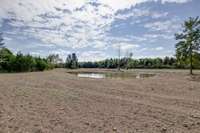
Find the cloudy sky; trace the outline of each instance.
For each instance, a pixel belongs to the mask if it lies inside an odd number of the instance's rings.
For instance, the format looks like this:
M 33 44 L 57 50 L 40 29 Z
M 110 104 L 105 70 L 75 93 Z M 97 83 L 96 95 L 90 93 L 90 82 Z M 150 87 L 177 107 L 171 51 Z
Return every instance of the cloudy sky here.
M 125 55 L 129 52 L 133 52 L 133 58 L 173 56 L 174 54 L 174 45 L 176 41 L 174 39 L 174 33 L 180 31 L 182 22 L 189 17 L 193 17 L 200 16 L 200 0 L 0 0 L 0 32 L 3 32 L 6 45 L 9 48 L 14 52 L 20 51 L 26 54 L 29 53 L 37 56 L 39 55 L 44 57 L 48 55 L 48 54 L 57 53 L 64 59 L 69 53 L 74 52 L 78 53 L 79 60 L 90 61 L 99 60 L 117 56 L 117 49 L 121 44 L 122 54 Z

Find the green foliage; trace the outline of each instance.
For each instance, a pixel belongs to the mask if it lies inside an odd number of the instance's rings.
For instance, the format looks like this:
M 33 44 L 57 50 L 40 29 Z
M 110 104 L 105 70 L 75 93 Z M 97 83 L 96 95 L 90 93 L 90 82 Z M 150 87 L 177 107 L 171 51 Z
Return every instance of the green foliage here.
M 34 71 L 35 67 L 35 61 L 33 57 L 29 55 L 24 56 L 22 53 L 18 53 L 15 58 L 16 59 L 12 62 L 13 66 L 13 69 L 11 70 L 18 72 L 27 72 Z
M 194 61 L 197 56 L 194 55 L 197 55 L 200 48 L 200 21 L 199 17 L 195 17 L 197 18 L 189 18 L 189 20 L 184 22 L 183 29 L 182 33 L 178 34 L 175 34 L 176 40 L 180 40 L 179 41 L 176 45 L 176 52 L 177 62 L 178 66 L 184 67 L 189 65 L 190 69 L 190 74 L 192 74 L 192 70 L 194 67 L 195 66 L 193 61 Z
M 200 69 L 200 54 L 198 53 L 194 53 L 193 58 L 193 64 L 194 68 Z
M 50 67 L 46 60 L 45 59 L 41 59 L 40 57 L 36 58 L 35 57 L 36 66 L 37 70 L 42 71 L 50 68 Z
M 13 60 L 15 60 L 15 57 L 10 50 L 6 48 L 2 48 L 1 50 L 0 48 L 0 71 L 6 71 L 4 70 L 8 71 L 12 71 L 12 68 L 11 70 Z

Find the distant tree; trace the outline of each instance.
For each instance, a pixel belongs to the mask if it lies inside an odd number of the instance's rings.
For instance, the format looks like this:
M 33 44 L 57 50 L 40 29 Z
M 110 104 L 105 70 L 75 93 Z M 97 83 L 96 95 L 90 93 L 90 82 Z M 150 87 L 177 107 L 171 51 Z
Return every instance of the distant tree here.
M 175 67 L 176 63 L 176 58 L 171 57 L 169 62 L 169 66 Z
M 78 68 L 78 59 L 75 53 L 72 53 L 72 64 L 71 68 L 74 69 Z
M 65 67 L 68 68 L 70 68 L 72 64 L 72 59 L 71 54 L 69 54 L 66 59 L 65 63 Z
M 118 53 L 118 71 L 120 71 L 121 63 L 121 46 L 119 44 Z
M 4 38 L 3 40 L 3 36 L 2 38 L 3 33 L 0 33 L 0 48 L 3 48 L 4 43 L 3 42 Z
M 126 57 L 122 58 L 121 57 L 120 63 L 120 67 L 123 68 L 129 69 L 138 68 L 175 68 L 176 66 L 176 59 L 172 57 L 165 57 L 164 59 L 160 58 L 152 58 L 134 59 Z M 114 59 L 110 58 L 112 59 L 106 59 L 101 61 L 93 62 L 80 62 L 79 64 L 81 68 L 118 68 L 118 58 Z M 195 61 L 196 66 L 198 66 L 198 59 L 200 59 L 200 55 L 196 54 L 195 57 L 196 60 Z M 199 63 L 200 65 L 200 62 Z
M 67 68 L 74 69 L 78 68 L 78 59 L 75 53 L 71 53 L 73 54 L 69 54 L 66 59 L 65 66 Z
M 56 67 L 61 67 L 62 65 L 62 60 L 59 56 L 59 54 L 51 54 L 47 57 L 47 61 Z
M 62 60 L 59 56 L 59 54 L 50 54 L 47 58 L 48 61 L 53 64 L 58 64 L 62 62 Z
M 125 66 L 126 69 L 129 69 L 131 65 L 133 65 L 133 63 L 131 63 L 131 61 L 133 54 L 132 52 L 128 52 L 127 50 L 127 56 L 124 58 Z
M 135 66 L 135 61 L 131 59 L 130 59 L 127 64 L 126 67 L 127 69 L 131 69 L 135 68 L 136 64 Z
M 200 21 L 199 17 L 195 17 L 197 18 L 189 18 L 189 20 L 185 21 L 183 26 L 184 30 L 179 34 L 175 34 L 176 40 L 180 40 L 176 45 L 176 54 L 177 60 L 180 64 L 181 63 L 185 62 L 184 63 L 188 64 L 188 60 L 189 62 L 190 66 L 190 74 L 193 74 L 193 70 L 192 72 L 193 66 L 193 57 L 195 53 L 199 51 L 200 47 Z
M 161 58 L 156 58 L 154 61 L 154 67 L 157 68 L 161 68 L 162 66 L 162 64 L 163 62 Z
M 163 61 L 164 66 L 165 65 L 169 65 L 170 63 L 170 58 L 166 56 Z

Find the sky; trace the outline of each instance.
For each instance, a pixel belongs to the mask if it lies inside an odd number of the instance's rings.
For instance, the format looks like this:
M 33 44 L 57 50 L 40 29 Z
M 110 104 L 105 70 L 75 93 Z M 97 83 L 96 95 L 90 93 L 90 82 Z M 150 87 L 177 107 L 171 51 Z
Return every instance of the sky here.
M 80 61 L 93 61 L 102 60 L 106 58 L 114 58 L 118 56 L 118 48 L 121 47 L 122 55 L 125 56 L 129 53 L 133 53 L 133 58 L 137 58 L 174 56 L 175 52 L 175 41 L 174 34 L 182 30 L 182 23 L 190 17 L 200 16 L 200 0 L 0 0 L 0 32 L 3 32 L 5 46 L 15 53 L 21 51 L 22 53 L 45 57 L 50 54 L 59 54 L 61 58 L 65 59 L 67 55 L 73 52 L 77 54 Z

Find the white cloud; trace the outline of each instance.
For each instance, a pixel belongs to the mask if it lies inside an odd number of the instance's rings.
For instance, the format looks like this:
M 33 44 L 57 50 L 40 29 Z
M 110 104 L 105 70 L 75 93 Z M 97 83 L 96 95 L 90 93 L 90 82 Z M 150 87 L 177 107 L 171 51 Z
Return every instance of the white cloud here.
M 138 3 L 144 2 L 149 0 L 98 0 L 98 2 L 106 5 L 110 7 L 115 11 L 129 8 L 132 6 L 136 5 Z
M 131 12 L 124 14 L 125 13 L 116 15 L 115 19 L 116 18 L 119 19 L 123 19 L 124 20 L 131 17 L 135 17 L 148 16 L 150 15 L 150 11 L 146 9 L 147 10 L 138 9 L 135 9 L 131 10 Z
M 161 38 L 166 39 L 173 39 L 174 37 L 174 35 L 169 34 L 171 35 L 164 33 L 166 34 L 144 34 L 143 37 L 147 39 L 145 40 L 153 39 L 157 39 Z
M 93 48 L 102 49 L 107 49 L 107 44 L 105 42 L 99 41 L 95 41 L 93 45 Z
M 193 0 L 162 0 L 162 3 L 167 3 L 165 2 L 172 3 L 185 3 Z
M 126 20 L 126 19 L 131 17 L 132 18 L 134 17 L 135 18 L 147 16 L 150 16 L 155 19 L 163 17 L 166 17 L 168 14 L 168 12 L 161 12 L 151 11 L 147 8 L 145 9 L 135 8 L 130 11 L 131 12 L 125 13 L 120 13 L 115 16 L 116 19 L 119 19 Z
M 164 4 L 164 3 L 168 2 L 169 3 L 185 3 L 189 1 L 192 1 L 190 0 L 97 0 L 98 2 L 106 5 L 110 7 L 115 11 L 126 9 L 130 8 L 132 6 L 136 6 L 134 5 L 139 4 L 141 3 L 155 1 L 155 2 L 160 1 Z
M 109 57 L 102 51 L 85 51 L 87 52 L 82 52 L 78 54 L 79 58 L 79 61 L 98 61 L 103 60 Z
M 136 50 L 136 49 L 140 47 L 139 45 L 125 42 L 123 42 L 116 44 L 112 44 L 112 48 L 116 51 L 118 51 L 120 47 L 121 53 L 123 55 L 127 53 L 127 52 L 131 52 Z
M 92 40 L 102 40 L 102 38 L 106 36 L 105 34 L 110 28 L 110 26 L 115 19 L 116 18 L 126 19 L 128 17 L 135 16 L 139 16 L 150 15 L 155 18 L 168 15 L 165 13 L 151 12 L 148 10 L 144 10 L 134 9 L 133 12 L 128 14 L 115 16 L 115 14 L 118 10 L 122 10 L 127 9 L 140 3 L 150 1 L 158 1 L 156 0 L 101 0 L 97 0 L 98 6 L 95 6 L 89 3 L 93 1 L 91 0 L 39 0 L 25 1 L 17 0 L 13 1 L 9 0 L 1 0 L 0 11 L 0 21 L 4 18 L 10 19 L 14 20 L 8 23 L 16 28 L 23 27 L 30 27 L 30 29 L 24 29 L 22 32 L 29 35 L 41 40 L 45 43 L 53 43 L 59 45 L 64 45 L 69 46 L 70 44 L 72 48 L 83 48 L 89 46 L 89 42 Z M 154 30 L 164 30 L 168 28 L 168 26 L 163 26 L 162 23 L 157 22 L 152 24 L 147 24 L 144 26 L 148 28 L 153 27 Z M 180 3 L 187 2 L 187 0 L 162 0 L 163 3 L 168 2 L 175 2 Z M 164 25 L 170 25 L 170 22 L 165 22 Z M 70 11 L 71 13 L 67 12 L 63 13 L 64 10 Z M 77 40 L 81 40 L 81 43 L 77 43 Z M 80 8 L 80 10 L 76 10 Z
M 140 46 L 129 42 L 133 41 L 140 42 L 145 41 L 149 38 L 146 35 L 146 38 L 133 36 L 134 37 L 121 37 L 117 38 L 107 35 L 107 33 L 110 29 L 112 24 L 116 19 L 126 19 L 130 17 L 150 16 L 153 18 L 158 18 L 167 16 L 169 14 L 166 12 L 154 12 L 147 10 L 133 9 L 133 12 L 125 14 L 116 14 L 118 11 L 128 9 L 134 6 L 143 2 L 152 1 L 160 1 L 158 0 L 97 0 L 96 3 L 97 5 L 89 3 L 95 0 L 1 0 L 0 9 L 0 28 L 2 24 L 4 19 L 11 20 L 7 23 L 12 27 L 11 30 L 13 31 L 6 31 L 7 34 L 17 35 L 21 39 L 28 37 L 42 41 L 41 44 L 45 44 L 50 46 L 55 45 L 73 49 L 80 49 L 89 47 L 94 48 L 98 50 L 104 50 L 108 47 L 107 45 L 111 44 L 111 47 L 115 47 L 115 45 L 120 43 L 122 46 L 122 50 L 125 51 L 128 49 L 134 49 Z M 160 31 L 172 29 L 177 29 L 176 21 L 169 21 L 161 22 L 148 23 L 143 27 L 145 27 L 154 31 Z M 96 52 L 83 53 L 84 58 L 93 54 L 97 54 L 99 60 L 105 56 L 102 52 Z M 160 0 L 163 4 L 167 2 L 182 3 L 190 1 L 191 0 Z M 163 35 L 163 39 L 168 37 Z M 134 22 L 140 23 L 139 20 Z M 62 51 L 58 51 L 62 53 Z
M 2 38 L 6 41 L 11 41 L 13 39 L 9 37 L 4 37 Z
M 153 31 L 157 31 L 170 32 L 179 30 L 181 27 L 180 20 L 179 20 L 176 18 L 173 19 L 164 21 L 157 21 L 149 23 L 146 23 L 144 26 L 144 27 L 149 29 Z
M 168 12 L 161 13 L 157 12 L 154 12 L 151 14 L 152 18 L 158 19 L 156 18 L 166 17 L 168 14 Z
M 10 25 L 17 28 L 28 27 L 23 29 L 20 34 L 31 36 L 42 41 L 44 43 L 52 43 L 57 45 L 69 47 L 74 48 L 82 48 L 90 46 L 90 41 L 101 40 L 105 36 L 104 33 L 109 29 L 109 25 L 113 22 L 113 11 L 109 8 L 104 7 L 106 6 L 101 5 L 97 6 L 93 6 L 85 0 L 77 1 L 69 1 L 61 0 L 57 1 L 53 0 L 52 1 L 46 0 L 39 2 L 38 0 L 34 1 L 28 1 L 30 2 L 25 1 L 21 2 L 17 0 L 10 6 L 8 1 L 2 0 L 0 6 L 2 6 L 0 12 L 3 18 L 8 18 L 14 20 L 14 21 L 9 22 Z M 71 10 L 72 14 L 61 13 L 54 8 L 61 10 Z M 76 9 L 81 8 L 80 11 Z
M 156 51 L 160 51 L 164 49 L 163 47 L 156 47 L 155 49 Z

